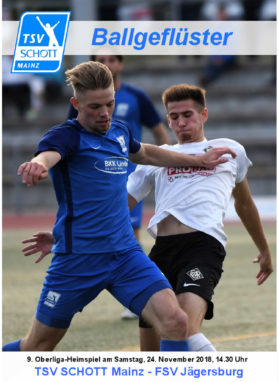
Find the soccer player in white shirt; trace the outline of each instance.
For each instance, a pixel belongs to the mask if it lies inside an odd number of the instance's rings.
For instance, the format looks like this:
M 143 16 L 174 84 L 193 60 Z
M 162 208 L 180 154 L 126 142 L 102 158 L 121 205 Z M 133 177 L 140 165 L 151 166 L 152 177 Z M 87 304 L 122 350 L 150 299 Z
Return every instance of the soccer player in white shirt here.
M 257 280 L 258 285 L 262 284 L 273 271 L 270 251 L 263 230 L 258 212 L 250 193 L 246 176 L 248 168 L 251 164 L 242 145 L 231 139 L 215 139 L 207 142 L 204 133 L 204 125 L 208 118 L 205 90 L 195 86 L 180 84 L 168 88 L 163 94 L 162 99 L 167 112 L 168 123 L 179 143 L 173 146 L 163 145 L 165 149 L 187 154 L 200 155 L 213 147 L 228 146 L 236 152 L 237 156 L 225 163 L 210 169 L 189 167 L 181 168 L 176 167 L 160 168 L 153 166 L 138 166 L 135 172 L 129 176 L 128 189 L 130 209 L 154 188 L 155 192 L 155 213 L 149 223 L 148 230 L 156 240 L 149 256 L 159 267 L 168 279 L 176 293 L 180 305 L 189 317 L 189 350 L 194 351 L 216 351 L 208 339 L 201 332 L 201 325 L 204 318 L 211 319 L 213 315 L 213 305 L 211 299 L 222 272 L 222 266 L 225 256 L 226 235 L 223 230 L 223 220 L 231 195 L 234 197 L 236 211 L 258 249 L 260 253 L 254 261 L 260 265 Z M 147 351 L 158 350 L 159 341 L 155 333 L 146 322 L 140 319 L 140 332 L 141 350 Z

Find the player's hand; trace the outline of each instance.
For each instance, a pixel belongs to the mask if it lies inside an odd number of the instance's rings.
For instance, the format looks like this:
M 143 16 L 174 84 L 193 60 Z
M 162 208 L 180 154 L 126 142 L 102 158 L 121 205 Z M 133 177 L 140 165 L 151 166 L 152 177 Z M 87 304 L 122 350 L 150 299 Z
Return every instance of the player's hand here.
M 218 165 L 226 162 L 229 161 L 229 157 L 223 157 L 224 154 L 229 154 L 234 158 L 237 156 L 235 152 L 229 148 L 227 147 L 217 147 L 211 149 L 201 156 L 202 160 L 202 167 L 208 168 L 212 168 Z
M 269 252 L 265 255 L 264 255 L 260 253 L 254 260 L 253 258 L 253 263 L 257 263 L 260 265 L 260 269 L 257 275 L 256 276 L 257 280 L 257 284 L 260 285 L 266 280 L 273 271 L 273 267 L 272 265 L 270 253 Z
M 22 251 L 24 254 L 24 256 L 28 256 L 36 253 L 41 252 L 41 255 L 36 259 L 35 263 L 37 263 L 41 261 L 47 254 L 51 253 L 51 249 L 54 242 L 54 238 L 51 232 L 39 232 L 35 234 L 34 234 L 32 238 L 29 238 L 22 241 L 23 244 L 28 243 L 33 243 L 33 244 L 23 248 Z
M 35 162 L 25 162 L 19 166 L 17 173 L 17 175 L 22 175 L 22 183 L 26 183 L 28 187 L 34 186 L 32 185 L 37 185 L 39 180 L 43 179 L 48 177 L 48 172 L 45 166 L 39 163 Z

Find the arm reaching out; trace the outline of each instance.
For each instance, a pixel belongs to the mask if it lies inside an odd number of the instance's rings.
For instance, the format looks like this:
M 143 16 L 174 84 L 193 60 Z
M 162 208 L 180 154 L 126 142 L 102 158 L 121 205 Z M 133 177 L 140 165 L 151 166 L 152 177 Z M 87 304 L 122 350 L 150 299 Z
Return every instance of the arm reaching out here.
M 241 183 L 237 184 L 233 192 L 233 195 L 235 199 L 235 209 L 241 220 L 247 230 L 260 253 L 253 261 L 253 263 L 258 263 L 260 268 L 256 276 L 257 280 L 257 284 L 260 285 L 266 280 L 273 271 L 271 256 L 269 247 L 265 237 L 259 214 L 250 192 L 248 184 L 246 177 Z
M 29 256 L 36 253 L 41 252 L 41 255 L 36 259 L 35 263 L 37 263 L 41 261 L 47 254 L 51 253 L 51 249 L 54 242 L 54 238 L 51 232 L 39 232 L 35 234 L 34 234 L 32 238 L 29 238 L 22 241 L 23 244 L 28 243 L 34 243 L 24 248 L 23 247 L 22 251 L 24 254 L 24 256 Z
M 198 167 L 212 168 L 219 164 L 224 163 L 229 161 L 229 157 L 223 157 L 224 154 L 229 154 L 233 157 L 231 158 L 236 158 L 236 153 L 231 149 L 227 147 L 215 147 L 217 148 L 213 148 L 207 152 L 203 155 L 199 156 L 195 156 L 195 158 L 201 163 L 196 165 Z
M 227 162 L 230 159 L 227 157 L 223 157 L 224 154 L 230 154 L 234 158 L 236 157 L 236 153 L 228 147 L 220 147 L 214 148 L 202 155 L 191 155 L 183 154 L 179 153 L 152 145 L 148 144 L 141 144 L 141 148 L 136 154 L 130 154 L 130 160 L 135 163 L 151 165 L 165 167 L 171 166 L 184 167 L 190 166 L 199 167 L 212 168 L 219 164 Z
M 58 152 L 54 151 L 46 151 L 41 153 L 30 161 L 29 162 L 25 162 L 19 166 L 17 173 L 18 175 L 22 175 L 22 183 L 26 183 L 28 187 L 38 184 L 38 181 L 42 179 L 47 178 L 48 174 L 48 170 L 61 160 L 61 156 Z

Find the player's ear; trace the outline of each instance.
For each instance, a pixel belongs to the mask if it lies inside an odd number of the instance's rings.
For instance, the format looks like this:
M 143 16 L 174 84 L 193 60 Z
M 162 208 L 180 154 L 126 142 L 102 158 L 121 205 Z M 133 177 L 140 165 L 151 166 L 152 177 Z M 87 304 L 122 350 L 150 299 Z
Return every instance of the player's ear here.
M 207 121 L 208 117 L 208 109 L 206 108 L 204 108 L 201 113 L 202 115 L 203 123 L 205 123 Z
M 70 100 L 71 103 L 76 110 L 78 110 L 78 101 L 75 97 L 71 97 Z

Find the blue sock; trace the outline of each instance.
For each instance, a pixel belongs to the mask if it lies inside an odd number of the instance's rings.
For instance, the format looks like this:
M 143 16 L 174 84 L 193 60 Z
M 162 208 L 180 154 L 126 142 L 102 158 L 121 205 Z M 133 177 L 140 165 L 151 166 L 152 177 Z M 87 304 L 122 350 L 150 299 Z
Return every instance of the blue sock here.
M 20 345 L 21 339 L 18 340 L 13 342 L 11 342 L 7 344 L 2 347 L 2 351 L 20 351 Z
M 160 351 L 189 351 L 188 341 L 187 340 L 181 341 L 177 341 L 162 339 L 160 342 Z

